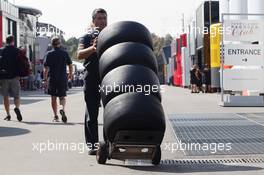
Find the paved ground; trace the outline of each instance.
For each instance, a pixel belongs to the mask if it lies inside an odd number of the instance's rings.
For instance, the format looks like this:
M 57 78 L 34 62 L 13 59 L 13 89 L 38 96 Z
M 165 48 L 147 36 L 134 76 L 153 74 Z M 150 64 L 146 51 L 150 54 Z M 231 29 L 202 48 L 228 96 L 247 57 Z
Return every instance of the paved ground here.
M 169 161 L 164 161 L 161 165 L 156 167 L 150 166 L 138 166 L 124 165 L 124 162 L 112 160 L 108 161 L 107 165 L 98 165 L 95 160 L 95 156 L 88 156 L 86 150 L 82 154 L 84 141 L 83 122 L 84 104 L 81 89 L 72 89 L 68 97 L 67 112 L 70 121 L 67 125 L 59 123 L 55 124 L 51 122 L 53 116 L 50 107 L 50 102 L 48 97 L 40 92 L 27 92 L 23 93 L 23 104 L 22 109 L 24 120 L 22 123 L 16 122 L 14 113 L 12 113 L 13 119 L 10 123 L 0 119 L 0 175 L 15 175 L 19 173 L 21 175 L 29 175 L 44 174 L 55 175 L 62 174 L 66 175 L 99 174 L 169 174 L 174 173 L 211 174 L 264 174 L 264 163 L 219 163 L 219 161 L 203 163 L 191 163 L 187 161 L 178 161 L 185 159 L 211 159 L 221 160 L 224 159 L 247 158 L 260 158 L 264 157 L 263 155 L 245 156 L 236 156 L 187 157 L 181 152 L 176 152 L 172 153 L 164 148 L 165 143 L 172 143 L 177 142 L 175 138 L 169 123 L 167 123 L 167 128 L 163 144 L 163 154 L 162 159 Z M 184 89 L 166 86 L 163 96 L 163 104 L 166 114 L 187 113 L 263 113 L 264 108 L 223 108 L 218 106 L 218 101 L 220 97 L 216 94 L 190 94 L 188 90 Z M 40 153 L 39 146 L 44 144 L 48 145 L 64 143 L 69 146 L 68 151 L 62 151 L 51 150 Z M 0 110 L 1 118 L 6 117 L 1 103 Z M 102 112 L 101 110 L 99 119 L 100 131 L 102 128 Z

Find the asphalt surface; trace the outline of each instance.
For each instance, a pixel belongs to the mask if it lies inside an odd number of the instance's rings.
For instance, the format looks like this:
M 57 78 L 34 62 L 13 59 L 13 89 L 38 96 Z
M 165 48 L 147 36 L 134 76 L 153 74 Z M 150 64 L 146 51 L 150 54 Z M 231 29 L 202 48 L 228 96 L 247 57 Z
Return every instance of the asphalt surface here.
M 166 144 L 175 143 L 178 141 L 175 137 L 167 117 L 167 128 L 162 146 L 162 161 L 161 165 L 154 167 L 144 162 L 109 160 L 106 165 L 98 165 L 94 156 L 90 156 L 84 148 L 84 130 L 83 126 L 84 114 L 84 100 L 81 88 L 73 88 L 69 93 L 67 100 L 67 108 L 66 113 L 68 117 L 68 124 L 56 123 L 52 122 L 53 115 L 50 105 L 50 98 L 40 91 L 28 92 L 23 92 L 21 110 L 24 118 L 23 122 L 17 122 L 14 112 L 12 110 L 12 121 L 8 122 L 3 120 L 5 113 L 1 101 L 0 112 L 0 175 L 14 175 L 18 174 L 23 175 L 40 175 L 44 174 L 55 175 L 62 174 L 66 175 L 99 174 L 126 174 L 168 174 L 175 173 L 179 174 L 183 173 L 200 174 L 264 174 L 264 163 L 258 162 L 245 162 L 233 161 L 228 162 L 227 160 L 237 160 L 262 159 L 264 155 L 238 155 L 234 156 L 228 155 L 187 157 L 182 151 L 173 151 L 166 149 Z M 193 113 L 220 113 L 224 115 L 226 113 L 263 113 L 263 108 L 223 108 L 218 105 L 220 97 L 218 94 L 192 94 L 186 89 L 166 86 L 163 95 L 163 105 L 166 115 L 172 114 Z M 102 119 L 102 108 L 100 108 L 99 123 L 100 138 L 102 141 L 102 128 L 103 124 Z M 58 145 L 64 145 L 63 149 Z

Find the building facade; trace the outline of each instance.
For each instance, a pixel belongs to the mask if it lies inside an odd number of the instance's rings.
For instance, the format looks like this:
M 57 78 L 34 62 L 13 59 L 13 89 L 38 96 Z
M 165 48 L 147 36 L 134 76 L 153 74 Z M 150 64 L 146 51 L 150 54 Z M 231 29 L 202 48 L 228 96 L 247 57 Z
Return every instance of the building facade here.
M 6 0 L 0 0 L 0 47 L 3 47 L 5 43 L 5 38 L 9 35 L 13 35 L 15 38 L 15 44 L 17 47 L 18 42 L 18 38 L 19 38 L 18 34 L 19 16 L 19 11 L 18 7 L 10 3 Z
M 48 23 L 38 22 L 37 25 L 37 30 L 38 36 L 44 36 L 48 37 L 57 36 L 62 36 L 66 33 L 64 32 L 57 27 L 53 25 Z

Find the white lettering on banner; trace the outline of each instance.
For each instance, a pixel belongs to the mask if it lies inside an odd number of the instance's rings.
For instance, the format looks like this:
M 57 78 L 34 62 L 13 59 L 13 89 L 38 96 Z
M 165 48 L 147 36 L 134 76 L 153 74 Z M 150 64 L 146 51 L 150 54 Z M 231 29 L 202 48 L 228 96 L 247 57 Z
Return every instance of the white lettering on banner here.
M 228 65 L 250 66 L 264 66 L 264 45 L 244 44 L 227 44 L 225 45 L 224 46 L 224 50 L 225 64 Z
M 230 20 L 224 22 L 224 30 L 227 29 L 231 28 L 231 32 L 225 32 L 224 35 L 224 41 L 252 41 L 250 42 L 257 41 L 264 41 L 264 21 L 262 20 Z

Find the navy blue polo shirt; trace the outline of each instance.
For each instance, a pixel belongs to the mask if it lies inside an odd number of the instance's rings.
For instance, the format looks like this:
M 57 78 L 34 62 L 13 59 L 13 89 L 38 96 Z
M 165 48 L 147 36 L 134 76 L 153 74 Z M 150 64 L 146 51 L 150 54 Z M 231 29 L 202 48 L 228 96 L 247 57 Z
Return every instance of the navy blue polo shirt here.
M 96 52 L 85 59 L 84 63 L 85 71 L 84 80 L 88 82 L 89 82 L 90 86 L 91 85 L 97 86 L 100 82 L 99 71 L 99 59 Z M 79 39 L 79 46 L 80 44 L 84 45 L 84 49 L 85 49 L 93 45 L 93 41 L 94 39 L 97 35 L 93 33 L 90 33 L 86 34 L 80 38 Z
M 44 66 L 50 67 L 49 68 L 49 81 L 52 83 L 62 83 L 64 80 L 66 83 L 67 79 L 67 71 L 66 66 L 72 64 L 72 61 L 67 52 L 63 50 L 60 48 L 55 48 L 47 52 L 46 57 L 45 55 Z
M 0 68 L 6 70 L 8 73 L 9 74 L 5 77 L 3 78 L 10 79 L 14 78 L 18 76 L 19 76 L 18 59 L 18 57 L 19 49 L 13 46 L 7 46 L 5 47 L 0 49 L 1 58 L 0 61 Z

